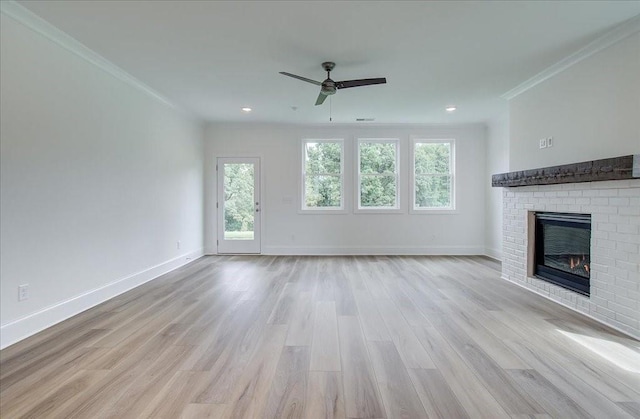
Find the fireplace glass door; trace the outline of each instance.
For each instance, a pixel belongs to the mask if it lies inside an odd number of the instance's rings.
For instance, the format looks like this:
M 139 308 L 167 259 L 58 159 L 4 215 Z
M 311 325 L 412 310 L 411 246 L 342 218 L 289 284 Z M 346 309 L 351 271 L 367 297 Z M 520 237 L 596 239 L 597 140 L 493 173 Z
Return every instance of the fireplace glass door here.
M 590 292 L 590 259 L 591 237 L 591 218 L 588 214 L 536 213 L 535 250 L 535 273 L 537 277 L 588 296 Z

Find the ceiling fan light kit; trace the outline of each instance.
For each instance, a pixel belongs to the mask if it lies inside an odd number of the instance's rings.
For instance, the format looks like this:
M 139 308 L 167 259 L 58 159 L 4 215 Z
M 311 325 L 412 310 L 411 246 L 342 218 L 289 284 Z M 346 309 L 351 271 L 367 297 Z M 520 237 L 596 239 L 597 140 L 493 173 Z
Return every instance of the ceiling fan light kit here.
M 335 62 L 322 62 L 322 67 L 327 73 L 327 79 L 322 82 L 317 81 L 286 72 L 280 72 L 280 74 L 284 75 L 322 87 L 315 103 L 316 106 L 321 104 L 325 101 L 326 97 L 335 94 L 338 89 L 357 87 L 386 83 L 386 78 L 375 78 L 339 81 L 333 81 L 330 77 L 330 73 L 335 67 Z

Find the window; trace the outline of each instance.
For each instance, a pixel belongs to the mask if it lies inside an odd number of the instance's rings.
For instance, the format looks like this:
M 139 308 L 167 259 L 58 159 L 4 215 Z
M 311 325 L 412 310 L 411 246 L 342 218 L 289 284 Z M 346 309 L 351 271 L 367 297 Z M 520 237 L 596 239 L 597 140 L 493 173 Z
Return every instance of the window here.
M 303 173 L 302 192 L 302 210 L 344 210 L 344 202 L 343 158 L 344 152 L 343 139 L 336 140 L 303 140 L 303 162 L 302 169 Z
M 430 210 L 451 210 L 455 209 L 454 190 L 454 150 L 454 140 L 414 140 L 412 150 L 412 207 L 413 211 Z
M 357 152 L 358 158 L 358 210 L 393 210 L 399 208 L 399 199 L 398 188 L 399 184 L 398 165 L 398 139 L 359 139 Z

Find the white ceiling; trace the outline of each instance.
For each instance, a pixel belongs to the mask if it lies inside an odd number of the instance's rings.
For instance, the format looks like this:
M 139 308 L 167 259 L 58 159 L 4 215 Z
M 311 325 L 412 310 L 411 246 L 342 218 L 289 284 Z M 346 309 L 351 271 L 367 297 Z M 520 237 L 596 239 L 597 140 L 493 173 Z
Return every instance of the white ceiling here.
M 333 80 L 387 77 L 387 84 L 341 90 L 331 99 L 333 122 L 354 122 L 356 118 L 375 118 L 376 123 L 445 123 L 482 122 L 492 117 L 506 107 L 501 95 L 607 32 L 620 23 L 640 13 L 640 1 L 428 1 L 64 1 L 19 1 L 19 3 L 123 69 L 176 104 L 203 119 L 211 121 L 259 121 L 305 123 L 323 123 L 329 120 L 329 99 L 321 106 L 314 106 L 319 87 L 277 74 L 286 71 L 321 81 L 326 77 L 320 65 L 324 61 L 336 61 Z M 459 110 L 449 115 L 443 109 L 453 103 Z M 239 110 L 248 105 L 255 110 L 247 115 Z

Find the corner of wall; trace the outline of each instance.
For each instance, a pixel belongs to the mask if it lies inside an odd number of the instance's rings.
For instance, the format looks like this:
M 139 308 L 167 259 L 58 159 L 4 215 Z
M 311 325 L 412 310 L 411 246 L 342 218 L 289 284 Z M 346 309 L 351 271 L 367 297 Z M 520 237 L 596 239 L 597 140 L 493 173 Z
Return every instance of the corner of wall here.
M 509 114 L 508 105 L 506 100 L 500 113 L 486 124 L 486 140 L 487 144 L 485 158 L 485 255 L 498 260 L 502 260 L 502 188 L 492 188 L 491 183 L 491 175 L 508 171 L 509 163 Z

